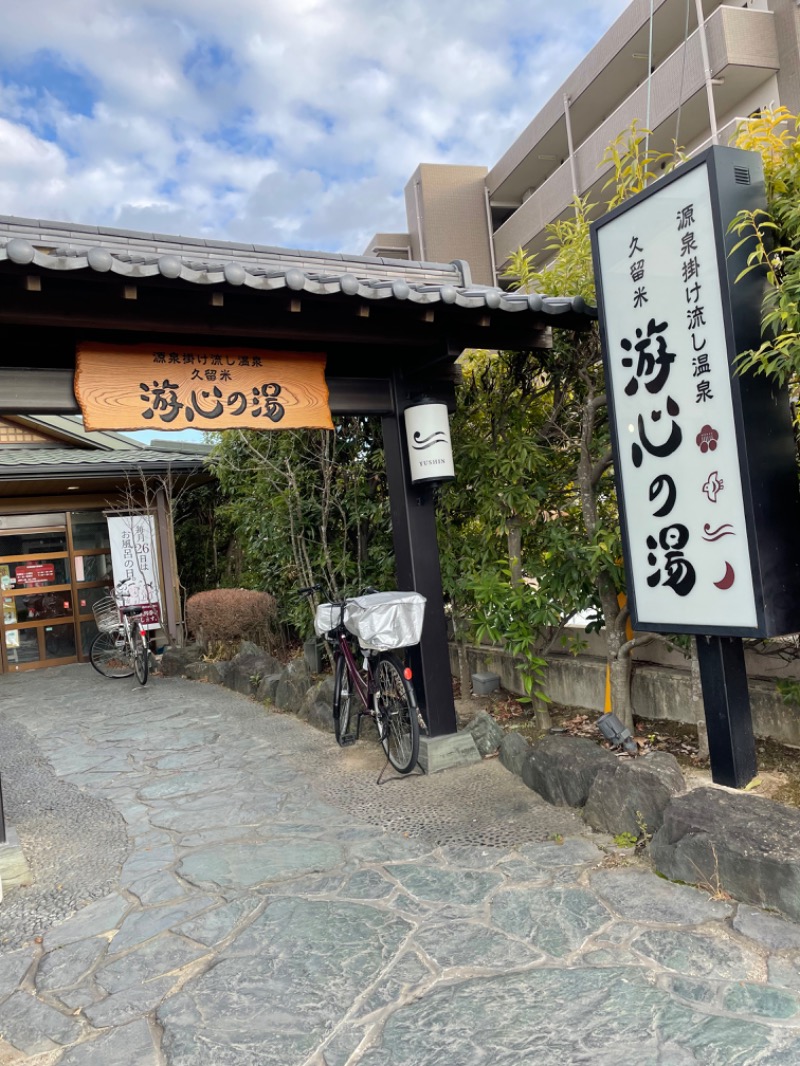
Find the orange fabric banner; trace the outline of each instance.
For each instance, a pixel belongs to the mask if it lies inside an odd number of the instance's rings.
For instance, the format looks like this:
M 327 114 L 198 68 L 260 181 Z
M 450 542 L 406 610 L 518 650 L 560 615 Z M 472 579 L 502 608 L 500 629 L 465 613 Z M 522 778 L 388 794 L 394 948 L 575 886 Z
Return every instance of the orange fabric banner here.
M 78 344 L 74 390 L 88 430 L 218 430 L 228 428 L 267 430 L 290 428 L 333 428 L 325 372 L 325 353 L 270 351 L 248 348 L 223 348 L 156 344 L 118 345 L 91 342 Z

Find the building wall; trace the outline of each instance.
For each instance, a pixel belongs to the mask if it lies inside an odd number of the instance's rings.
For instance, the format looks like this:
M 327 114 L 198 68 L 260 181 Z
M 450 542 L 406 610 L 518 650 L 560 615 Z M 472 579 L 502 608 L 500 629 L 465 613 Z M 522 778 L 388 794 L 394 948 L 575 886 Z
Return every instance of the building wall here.
M 405 196 L 412 255 L 414 259 L 431 262 L 447 263 L 455 259 L 465 259 L 471 267 L 473 282 L 492 285 L 492 269 L 486 210 L 486 167 L 421 164 L 405 187 Z
M 374 235 L 364 251 L 364 255 L 384 258 L 389 257 L 406 260 L 412 260 L 410 241 L 410 235 L 406 233 L 383 233 L 379 232 Z
M 647 57 L 651 0 L 634 0 L 491 169 L 421 164 L 406 187 L 406 205 L 412 257 L 431 261 L 468 260 L 475 281 L 492 284 L 510 255 L 520 246 L 537 255 L 546 243 L 545 226 L 558 219 L 568 217 L 575 192 L 601 204 L 610 165 L 601 163 L 607 146 L 635 120 L 644 128 L 648 109 Z M 720 143 L 728 143 L 737 119 L 746 117 L 758 108 L 783 104 L 796 113 L 800 110 L 800 9 L 794 0 L 702 0 Z M 659 151 L 670 151 L 677 133 L 678 145 L 691 152 L 709 145 L 711 133 L 699 32 L 696 25 L 694 4 L 690 4 L 689 36 L 684 43 L 686 0 L 654 0 L 654 68 L 649 86 L 650 146 Z M 573 154 L 570 159 L 566 121 L 572 129 Z M 491 236 L 486 204 L 487 192 L 491 208 Z

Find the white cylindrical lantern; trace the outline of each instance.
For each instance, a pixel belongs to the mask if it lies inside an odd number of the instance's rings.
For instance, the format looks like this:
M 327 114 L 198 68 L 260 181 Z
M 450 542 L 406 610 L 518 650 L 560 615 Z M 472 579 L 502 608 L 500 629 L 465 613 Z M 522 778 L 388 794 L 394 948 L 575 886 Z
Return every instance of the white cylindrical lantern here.
M 405 409 L 405 421 L 411 480 L 413 484 L 451 480 L 455 477 L 447 405 L 436 403 L 424 403 Z

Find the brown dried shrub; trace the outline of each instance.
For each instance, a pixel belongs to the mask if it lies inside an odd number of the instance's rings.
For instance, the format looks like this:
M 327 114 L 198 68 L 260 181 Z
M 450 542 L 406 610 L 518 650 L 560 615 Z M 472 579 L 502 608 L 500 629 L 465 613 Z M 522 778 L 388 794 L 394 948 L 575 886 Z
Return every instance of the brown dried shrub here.
M 216 657 L 224 657 L 225 648 L 233 655 L 240 640 L 249 640 L 275 655 L 279 651 L 282 644 L 277 616 L 277 605 L 274 597 L 268 593 L 242 589 L 221 588 L 193 594 L 186 602 L 186 621 L 188 630 L 206 650 L 214 649 Z

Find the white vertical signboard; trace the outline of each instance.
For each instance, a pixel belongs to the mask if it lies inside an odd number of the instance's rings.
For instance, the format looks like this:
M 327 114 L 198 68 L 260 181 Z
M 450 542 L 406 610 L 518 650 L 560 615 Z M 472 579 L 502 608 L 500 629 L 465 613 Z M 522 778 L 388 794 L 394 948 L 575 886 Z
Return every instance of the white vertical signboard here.
M 702 164 L 680 176 L 598 229 L 597 239 L 605 323 L 606 363 L 618 444 L 617 473 L 628 546 L 636 624 L 642 628 L 675 625 L 681 631 L 705 632 L 718 627 L 756 628 L 757 620 L 716 248 L 723 237 L 715 232 L 707 166 Z
M 153 515 L 132 514 L 130 515 L 108 516 L 108 523 L 114 581 L 124 599 L 125 605 L 157 605 L 160 613 L 160 590 L 155 523 Z M 144 619 L 144 628 L 157 628 L 158 622 Z

